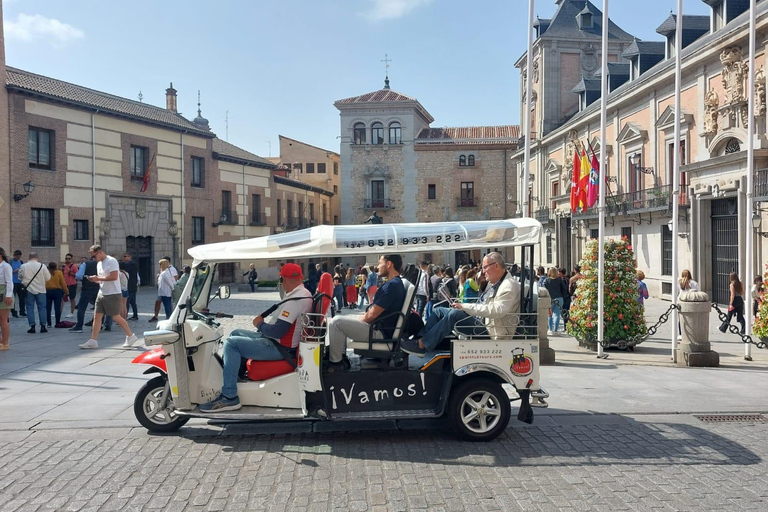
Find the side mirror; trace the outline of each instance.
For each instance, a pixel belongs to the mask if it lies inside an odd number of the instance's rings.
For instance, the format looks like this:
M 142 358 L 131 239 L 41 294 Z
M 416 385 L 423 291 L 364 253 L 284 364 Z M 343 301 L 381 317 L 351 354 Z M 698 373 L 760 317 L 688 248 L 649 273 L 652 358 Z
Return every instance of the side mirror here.
M 228 299 L 230 296 L 230 287 L 227 285 L 223 285 L 218 288 L 216 296 L 220 299 Z

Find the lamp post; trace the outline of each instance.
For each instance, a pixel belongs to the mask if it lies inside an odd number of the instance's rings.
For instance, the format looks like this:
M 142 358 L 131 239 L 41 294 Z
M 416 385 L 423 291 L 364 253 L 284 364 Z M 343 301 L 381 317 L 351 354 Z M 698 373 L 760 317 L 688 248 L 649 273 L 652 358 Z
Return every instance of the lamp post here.
M 23 184 L 24 194 L 14 194 L 13 197 L 14 202 L 19 202 L 30 195 L 34 191 L 35 187 L 35 183 L 33 181 L 29 181 Z
M 638 152 L 633 155 L 631 159 L 632 159 L 632 163 L 635 170 L 640 172 L 644 174 L 648 174 L 655 175 L 655 169 L 652 167 L 640 167 L 641 159 L 641 154 Z
M 177 237 L 179 229 L 177 222 L 178 221 L 172 220 L 169 225 L 167 232 L 172 239 L 172 255 L 174 263 L 178 263 L 178 256 Z

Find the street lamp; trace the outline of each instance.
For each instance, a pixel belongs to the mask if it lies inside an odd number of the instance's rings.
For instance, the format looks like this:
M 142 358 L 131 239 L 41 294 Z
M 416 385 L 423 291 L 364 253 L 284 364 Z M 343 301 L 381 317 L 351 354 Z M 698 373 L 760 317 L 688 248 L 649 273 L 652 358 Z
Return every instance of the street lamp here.
M 547 237 L 551 237 L 554 233 L 554 231 L 550 228 L 546 228 L 544 232 L 545 236 Z
M 654 175 L 655 171 L 653 167 L 640 167 L 641 159 L 641 155 L 639 152 L 634 154 L 631 158 L 632 163 L 636 171 L 638 171 L 644 174 L 649 174 Z
M 762 218 L 758 211 L 754 211 L 752 218 L 752 225 L 756 233 L 762 237 L 768 238 L 768 232 L 763 232 L 759 231 L 761 224 Z
M 212 223 L 212 227 L 215 228 L 216 228 L 220 225 L 226 223 L 228 219 L 228 216 L 224 213 L 221 214 L 221 215 L 218 223 Z
M 14 202 L 19 202 L 28 196 L 34 191 L 35 187 L 35 183 L 33 181 L 29 181 L 23 184 L 24 194 L 14 194 L 13 197 Z
M 678 232 L 678 237 L 683 238 L 683 239 L 687 238 L 689 234 L 686 232 Z M 673 229 L 673 221 L 674 220 L 670 219 L 667 224 L 667 226 L 670 231 L 670 233 Z M 753 226 L 754 224 L 754 219 L 753 221 Z

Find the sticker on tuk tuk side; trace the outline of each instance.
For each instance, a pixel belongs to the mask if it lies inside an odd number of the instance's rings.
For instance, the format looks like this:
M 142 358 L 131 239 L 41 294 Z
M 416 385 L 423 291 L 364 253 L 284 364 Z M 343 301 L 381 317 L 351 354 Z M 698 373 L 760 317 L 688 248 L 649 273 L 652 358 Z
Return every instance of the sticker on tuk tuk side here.
M 523 348 L 518 347 L 512 350 L 513 357 L 509 367 L 512 374 L 518 377 L 522 377 L 530 375 L 533 370 L 533 363 L 532 358 L 525 354 Z

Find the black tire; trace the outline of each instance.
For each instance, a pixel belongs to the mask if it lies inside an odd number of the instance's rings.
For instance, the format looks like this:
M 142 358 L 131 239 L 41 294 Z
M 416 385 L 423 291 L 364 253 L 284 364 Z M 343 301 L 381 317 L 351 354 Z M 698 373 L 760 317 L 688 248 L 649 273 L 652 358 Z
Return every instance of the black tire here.
M 451 427 L 459 438 L 464 440 L 485 442 L 493 440 L 505 430 L 509 423 L 511 415 L 511 409 L 509 397 L 500 384 L 481 378 L 470 378 L 453 389 L 450 397 L 448 414 Z M 470 403 L 481 404 L 484 400 L 484 404 L 479 415 L 469 419 L 474 408 Z
M 627 347 L 629 352 L 633 352 L 635 351 L 635 347 L 633 346 L 629 346 Z
M 160 398 L 165 387 L 166 381 L 166 376 L 157 376 L 144 384 L 137 394 L 134 401 L 134 413 L 139 423 L 149 431 L 159 433 L 176 431 L 189 421 L 189 417 L 176 415 L 171 412 L 163 411 L 151 418 L 147 414 L 153 410 L 153 407 L 157 407 L 156 400 Z

